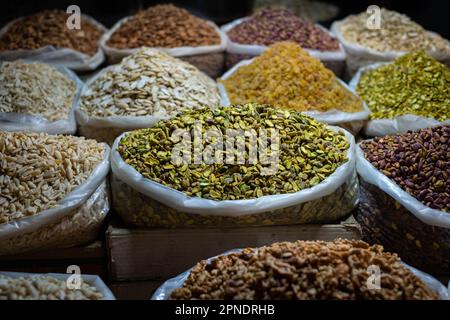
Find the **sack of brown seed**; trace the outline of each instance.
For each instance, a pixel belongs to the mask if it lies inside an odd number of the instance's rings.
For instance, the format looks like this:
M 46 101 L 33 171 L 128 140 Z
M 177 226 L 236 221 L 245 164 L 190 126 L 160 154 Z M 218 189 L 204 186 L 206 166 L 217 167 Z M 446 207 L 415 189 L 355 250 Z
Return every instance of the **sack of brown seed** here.
M 357 201 L 357 182 L 354 167 L 354 138 L 349 132 L 336 127 L 329 127 L 307 116 L 294 112 L 283 111 L 262 105 L 249 104 L 240 106 L 221 107 L 213 110 L 206 108 L 186 111 L 169 120 L 159 122 L 155 127 L 127 132 L 117 138 L 112 148 L 111 160 L 112 174 L 111 181 L 112 199 L 115 210 L 127 224 L 142 227 L 199 227 L 219 226 L 224 227 L 319 223 L 329 223 L 342 220 L 355 208 Z M 252 158 L 258 148 L 255 139 L 265 140 L 265 133 L 260 131 L 259 137 L 249 135 L 266 127 L 278 128 L 280 153 L 277 158 L 276 131 L 272 137 L 273 145 L 269 157 L 264 146 L 259 145 L 259 162 Z M 209 144 L 206 137 L 199 144 L 196 136 L 199 130 L 204 130 L 205 135 L 214 135 L 218 142 L 226 143 L 221 152 L 216 149 L 215 159 L 208 159 Z M 234 133 L 226 134 L 228 128 L 249 128 L 237 136 L 236 145 L 249 146 L 248 154 L 243 150 L 239 162 L 233 160 L 238 150 L 228 150 Z M 180 151 L 190 159 L 190 133 L 194 133 L 193 144 L 203 146 L 206 153 L 193 151 L 196 162 L 179 163 L 176 157 Z
M 95 239 L 109 210 L 109 195 L 105 179 L 109 171 L 109 146 L 79 137 L 39 133 L 13 132 L 0 131 L 0 239 L 0 255 L 8 255 L 33 250 L 55 247 L 67 247 L 86 243 Z
M 105 68 L 85 84 L 75 111 L 79 134 L 83 136 L 112 144 L 115 138 L 123 132 L 137 128 L 144 128 L 153 126 L 157 121 L 173 117 L 183 109 L 195 109 L 205 106 L 214 107 L 219 104 L 220 98 L 216 84 L 213 80 L 193 66 L 158 50 L 147 48 L 142 48 L 133 54 L 123 59 L 120 64 Z
M 291 41 L 296 43 L 309 52 L 310 55 L 322 61 L 326 67 L 332 70 L 338 77 L 342 76 L 345 66 L 345 60 L 346 56 L 343 46 L 331 35 L 329 31 L 319 25 L 315 25 L 285 9 L 270 9 L 266 8 L 259 11 L 249 17 L 237 19 L 221 27 L 221 29 L 227 41 L 226 56 L 226 70 L 230 69 L 236 64 L 243 60 L 252 58 L 259 55 L 266 50 L 268 46 L 280 41 Z
M 0 60 L 10 61 L 18 59 L 31 59 L 38 62 L 48 63 L 69 68 L 76 71 L 88 71 L 95 70 L 104 60 L 104 54 L 100 46 L 99 41 L 101 36 L 107 29 L 101 24 L 89 16 L 81 14 L 80 28 L 69 29 L 68 24 L 69 14 L 64 11 L 58 10 L 45 10 L 32 15 L 15 19 L 0 29 Z
M 167 281 L 155 291 L 152 297 L 153 300 L 308 300 L 425 300 L 450 300 L 450 292 L 441 282 L 429 275 L 403 263 L 397 255 L 384 251 L 383 247 L 378 245 L 371 246 L 363 241 L 338 239 L 331 242 L 313 241 L 282 242 L 259 248 L 249 248 L 241 250 L 232 250 L 225 253 L 202 261 L 189 270 Z M 376 269 L 383 275 L 377 279 Z M 342 290 L 342 283 L 347 283 L 346 290 Z
M 74 275 L 70 274 L 48 273 L 43 274 L 39 273 L 29 273 L 0 271 L 0 300 L 115 300 L 114 294 L 111 291 L 99 276 L 86 274 Z
M 58 67 L 37 62 L 16 60 L 11 62 L 0 62 L 0 130 L 13 131 L 45 132 L 51 134 L 76 134 L 76 123 L 74 109 L 78 102 L 83 83 L 72 71 L 65 67 Z
M 357 15 L 351 15 L 340 21 L 336 21 L 332 24 L 331 31 L 345 48 L 346 54 L 346 77 L 349 79 L 354 76 L 358 69 L 367 65 L 379 62 L 386 62 L 391 61 L 408 52 L 425 51 L 430 55 L 446 64 L 450 64 L 450 42 L 436 33 L 428 31 L 405 15 L 400 13 L 382 8 L 378 13 L 378 8 L 373 8 L 373 11 L 363 12 Z
M 213 22 L 201 19 L 193 15 L 184 9 L 169 4 L 153 6 L 139 12 L 133 16 L 122 18 L 101 38 L 101 45 L 110 63 L 117 63 L 123 58 L 134 53 L 141 47 L 146 47 L 158 49 L 192 64 L 211 77 L 216 78 L 222 73 L 226 43 L 225 38 L 220 30 Z
M 449 182 L 450 172 L 450 164 L 448 156 L 450 137 L 450 126 L 439 126 L 392 136 L 379 137 L 361 142 L 357 147 L 357 169 L 360 179 L 360 198 L 356 218 L 362 227 L 363 239 L 371 243 L 380 243 L 388 249 L 399 253 L 405 262 L 429 272 L 446 275 L 450 269 L 450 186 Z

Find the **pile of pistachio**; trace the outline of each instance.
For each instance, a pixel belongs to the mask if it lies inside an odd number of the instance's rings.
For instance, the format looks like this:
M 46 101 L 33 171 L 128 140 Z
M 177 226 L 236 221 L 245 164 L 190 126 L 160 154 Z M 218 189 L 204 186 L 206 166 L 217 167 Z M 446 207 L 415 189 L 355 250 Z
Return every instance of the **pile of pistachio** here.
M 297 112 L 277 109 L 257 104 L 247 104 L 220 108 L 213 110 L 206 108 L 195 110 L 187 110 L 170 120 L 160 121 L 155 127 L 132 131 L 122 138 L 118 146 L 118 151 L 125 162 L 141 173 L 144 177 L 192 196 L 216 200 L 232 200 L 256 198 L 269 195 L 292 193 L 315 186 L 332 174 L 338 167 L 347 161 L 347 153 L 350 143 L 342 132 L 336 133 L 323 124 Z M 270 158 L 272 162 L 250 162 L 251 139 L 241 135 L 241 143 L 245 143 L 244 163 L 238 163 L 240 149 L 232 150 L 225 147 L 229 137 L 227 129 L 241 129 L 245 132 L 259 132 L 266 128 L 269 142 L 265 151 L 267 158 L 277 154 L 277 158 Z M 183 161 L 174 161 L 172 156 L 179 139 L 175 139 L 173 133 L 184 129 L 188 135 L 198 129 L 201 137 L 206 133 L 216 132 L 215 136 L 210 142 L 206 139 L 196 140 L 194 133 L 192 153 Z M 224 146 L 212 163 L 196 162 L 195 145 L 205 150 L 211 145 L 211 141 L 219 142 L 221 138 Z M 278 140 L 272 140 L 270 128 L 277 131 Z M 228 157 L 236 160 L 232 165 L 227 161 Z M 274 169 L 273 164 L 277 165 L 274 170 L 264 173 L 264 169 Z
M 415 52 L 401 56 L 391 63 L 377 68 L 373 70 L 367 70 L 362 74 L 357 87 L 357 92 L 366 103 L 371 111 L 371 119 L 394 118 L 401 115 L 412 114 L 428 118 L 432 118 L 440 121 L 444 121 L 450 118 L 450 68 L 449 68 L 423 52 Z

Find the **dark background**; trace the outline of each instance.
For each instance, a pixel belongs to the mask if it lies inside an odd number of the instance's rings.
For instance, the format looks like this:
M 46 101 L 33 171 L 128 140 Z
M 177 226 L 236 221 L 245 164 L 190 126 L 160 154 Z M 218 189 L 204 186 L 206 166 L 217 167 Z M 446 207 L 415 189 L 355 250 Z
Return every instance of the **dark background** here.
M 0 26 L 17 17 L 34 13 L 43 9 L 58 8 L 65 10 L 69 5 L 74 4 L 80 6 L 82 12 L 92 16 L 109 27 L 122 17 L 135 13 L 139 9 L 158 3 L 166 3 L 170 2 L 185 8 L 198 15 L 213 20 L 219 25 L 251 13 L 254 1 L 250 0 L 190 0 L 172 1 L 138 0 L 93 0 L 89 1 L 83 0 L 15 0 L 1 3 Z M 427 29 L 437 32 L 448 39 L 450 38 L 450 26 L 449 22 L 450 6 L 450 1 L 422 1 L 416 0 L 412 1 L 400 0 L 369 1 L 361 0 L 320 0 L 335 4 L 341 9 L 337 19 L 341 19 L 351 13 L 358 13 L 365 10 L 370 5 L 374 4 L 404 13 L 408 15 Z M 324 25 L 328 26 L 332 21 L 325 21 Z

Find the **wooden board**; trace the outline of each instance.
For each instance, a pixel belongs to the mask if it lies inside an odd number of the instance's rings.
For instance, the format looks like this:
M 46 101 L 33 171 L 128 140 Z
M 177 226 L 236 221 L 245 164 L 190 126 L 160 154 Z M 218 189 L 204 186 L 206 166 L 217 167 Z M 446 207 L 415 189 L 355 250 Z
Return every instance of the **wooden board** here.
M 111 225 L 106 232 L 107 251 L 109 256 L 109 273 L 111 281 L 160 280 L 165 280 L 187 270 L 199 261 L 225 252 L 231 249 L 249 247 L 257 247 L 280 241 L 311 240 L 333 240 L 337 238 L 360 239 L 359 227 L 354 220 L 339 224 L 319 225 L 302 225 L 230 228 L 226 229 L 216 228 L 194 229 L 128 229 L 121 226 Z
M 104 244 L 99 240 L 87 245 L 67 248 L 52 249 L 32 252 L 9 256 L 0 256 L 0 271 L 7 271 L 25 272 L 36 273 L 46 273 L 50 272 L 57 273 L 66 273 L 68 265 L 78 265 L 84 274 L 97 274 L 105 280 L 107 279 L 107 269 L 106 252 Z

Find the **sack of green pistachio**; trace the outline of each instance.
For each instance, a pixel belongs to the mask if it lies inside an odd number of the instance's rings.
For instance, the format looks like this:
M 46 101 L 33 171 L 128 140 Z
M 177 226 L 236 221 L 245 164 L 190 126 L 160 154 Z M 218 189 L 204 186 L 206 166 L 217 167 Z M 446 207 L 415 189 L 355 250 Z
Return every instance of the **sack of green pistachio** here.
M 369 242 L 382 244 L 388 250 L 398 252 L 404 261 L 431 273 L 446 274 L 450 269 L 450 185 L 448 181 L 450 170 L 448 154 L 450 137 L 450 125 L 412 131 L 400 135 L 380 137 L 364 141 L 358 145 L 356 153 L 357 161 L 356 167 L 360 178 L 360 199 L 356 217 L 361 225 L 364 239 Z
M 436 59 L 450 65 L 450 42 L 446 39 L 435 33 L 428 31 L 405 15 L 397 12 L 375 7 L 371 8 L 369 6 L 369 10 L 356 15 L 351 15 L 340 21 L 335 21 L 331 27 L 331 31 L 345 48 L 346 54 L 346 72 L 348 78 L 352 78 L 359 68 L 378 62 L 389 62 L 408 52 L 425 51 Z
M 143 227 L 235 226 L 249 226 L 335 222 L 348 215 L 357 204 L 357 181 L 354 166 L 354 137 L 343 129 L 326 125 L 298 112 L 283 110 L 255 104 L 246 104 L 214 109 L 206 108 L 186 111 L 169 120 L 161 121 L 152 128 L 136 130 L 122 134 L 114 142 L 111 155 L 112 175 L 111 179 L 112 199 L 115 210 L 127 224 Z
M 399 133 L 446 124 L 450 124 L 450 68 L 439 62 L 423 52 L 416 52 L 403 55 L 390 63 L 377 63 L 361 68 L 348 85 L 364 100 L 371 112 L 370 117 L 364 127 L 364 135 L 371 137 Z

